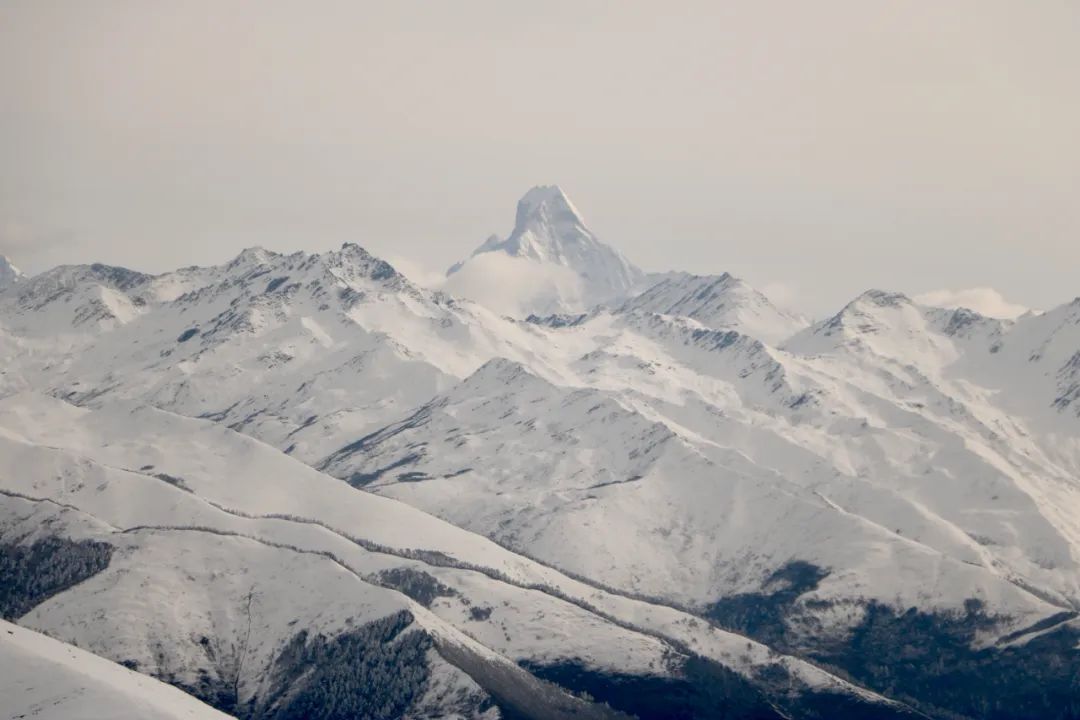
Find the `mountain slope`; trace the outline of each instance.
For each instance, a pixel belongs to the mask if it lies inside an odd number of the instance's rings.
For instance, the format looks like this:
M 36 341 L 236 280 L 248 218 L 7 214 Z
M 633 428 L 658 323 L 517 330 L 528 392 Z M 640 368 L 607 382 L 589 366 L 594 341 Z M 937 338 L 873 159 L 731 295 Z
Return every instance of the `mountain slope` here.
M 960 609 L 972 593 L 1012 619 L 1002 627 L 1003 635 L 1059 611 L 990 572 L 977 569 L 985 560 L 978 546 L 939 519 L 923 516 L 919 543 L 841 508 L 824 496 L 845 493 L 845 502 L 885 502 L 889 499 L 852 481 L 832 481 L 835 491 L 785 479 L 780 471 L 718 446 L 689 441 L 660 421 L 633 409 L 632 399 L 590 390 L 562 390 L 544 382 L 512 362 L 492 361 L 448 395 L 436 399 L 408 419 L 331 458 L 325 469 L 368 489 L 401 499 L 578 574 L 633 592 L 699 606 L 728 594 L 758 587 L 789 561 L 801 560 L 823 568 L 845 568 L 821 583 L 814 597 L 853 604 L 868 596 L 903 604 L 917 604 L 922 584 L 935 577 L 935 605 Z M 1030 532 L 1034 551 L 1046 552 L 1063 542 L 1047 532 L 1040 542 L 1034 526 Z M 914 509 L 897 497 L 875 513 L 910 514 Z M 797 532 L 777 532 L 784 523 Z

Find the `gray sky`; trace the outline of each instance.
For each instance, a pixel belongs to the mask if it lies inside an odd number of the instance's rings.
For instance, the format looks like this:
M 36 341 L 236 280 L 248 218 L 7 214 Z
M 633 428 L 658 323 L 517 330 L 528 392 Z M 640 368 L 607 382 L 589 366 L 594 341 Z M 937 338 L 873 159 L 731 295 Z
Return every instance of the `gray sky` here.
M 32 272 L 60 262 L 100 260 L 152 271 L 222 261 L 246 246 L 320 250 L 352 240 L 416 273 L 443 270 L 493 232 L 509 232 L 517 198 L 533 184 L 559 183 L 598 233 L 646 269 L 729 270 L 819 314 L 872 286 L 911 292 L 993 286 L 1014 302 L 1045 308 L 1080 295 L 1080 4 L 1073 0 L 904 2 L 868 0 L 701 2 L 478 1 L 317 2 L 189 0 L 0 0 L 0 250 Z

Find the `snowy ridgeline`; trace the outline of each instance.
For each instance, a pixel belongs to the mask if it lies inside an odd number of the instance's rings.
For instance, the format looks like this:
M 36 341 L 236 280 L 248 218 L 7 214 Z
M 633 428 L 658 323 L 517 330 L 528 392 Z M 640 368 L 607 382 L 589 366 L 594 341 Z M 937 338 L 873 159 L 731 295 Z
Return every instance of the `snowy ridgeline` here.
M 1068 717 L 1080 590 L 1080 301 L 1011 321 L 925 306 L 899 294 L 870 290 L 824 321 L 810 325 L 730 275 L 645 274 L 592 234 L 561 189 L 537 188 L 522 199 L 512 235 L 491 240 L 452 271 L 449 286 L 506 261 L 528 267 L 520 298 L 496 308 L 421 288 L 355 244 L 322 254 L 246 251 L 226 265 L 152 276 L 110 266 L 68 266 L 13 283 L 0 294 L 0 481 L 6 563 L 22 579 L 4 607 L 21 623 L 172 683 L 235 715 L 272 716 L 344 682 L 331 668 L 350 634 L 406 612 L 411 620 L 381 644 L 416 635 L 395 659 L 408 681 L 392 694 L 412 715 L 611 712 L 578 692 L 644 718 L 677 695 L 687 700 L 686 716 L 711 717 L 707 688 L 723 687 L 747 716 L 765 706 L 812 718 L 814 697 L 858 699 L 880 714 L 904 710 L 884 703 L 883 692 L 921 710 L 971 717 L 1007 717 L 1019 707 L 1039 707 L 1043 717 Z M 292 659 L 318 656 L 327 669 L 291 696 L 282 694 Z M 843 671 L 844 681 L 807 661 Z

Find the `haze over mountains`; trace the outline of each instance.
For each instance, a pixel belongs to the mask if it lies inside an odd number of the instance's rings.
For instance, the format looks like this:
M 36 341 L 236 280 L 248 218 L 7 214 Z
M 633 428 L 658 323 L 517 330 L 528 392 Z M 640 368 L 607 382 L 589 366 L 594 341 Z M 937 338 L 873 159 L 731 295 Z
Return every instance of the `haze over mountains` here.
M 445 291 L 425 290 L 356 244 L 320 254 L 247 250 L 227 264 L 154 275 L 103 265 L 63 266 L 0 289 L 0 532 L 11 577 L 4 617 L 172 684 L 237 717 L 429 717 L 1080 717 L 1080 655 L 1080 301 L 1010 320 L 924 305 L 896 292 L 869 290 L 820 323 L 783 309 L 736 277 L 644 272 L 594 235 L 562 189 L 538 186 L 522 197 L 508 238 L 491 238 L 449 271 Z

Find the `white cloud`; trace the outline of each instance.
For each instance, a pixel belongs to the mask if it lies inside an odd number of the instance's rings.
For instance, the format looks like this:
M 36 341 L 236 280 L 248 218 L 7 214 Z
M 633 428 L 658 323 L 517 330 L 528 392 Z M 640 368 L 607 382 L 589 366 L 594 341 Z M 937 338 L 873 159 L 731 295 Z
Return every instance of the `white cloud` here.
M 763 294 L 777 307 L 792 312 L 799 312 L 798 301 L 800 294 L 799 290 L 795 286 L 777 281 L 765 284 L 758 290 Z
M 444 282 L 443 289 L 453 295 L 469 298 L 501 314 L 519 317 L 532 313 L 541 314 L 560 311 L 562 306 L 576 306 L 582 304 L 583 290 L 579 276 L 568 268 L 548 263 L 539 263 L 529 259 L 515 257 L 499 252 L 476 254 Z
M 921 294 L 914 298 L 917 303 L 938 307 L 951 308 L 964 307 L 990 317 L 1009 319 L 1015 318 L 1029 311 L 1029 308 L 1008 301 L 996 289 L 984 287 L 958 290 L 952 290 L 942 289 Z
M 411 259 L 396 255 L 385 256 L 386 261 L 402 274 L 415 284 L 425 288 L 434 289 L 440 289 L 446 278 L 443 273 L 424 266 Z

